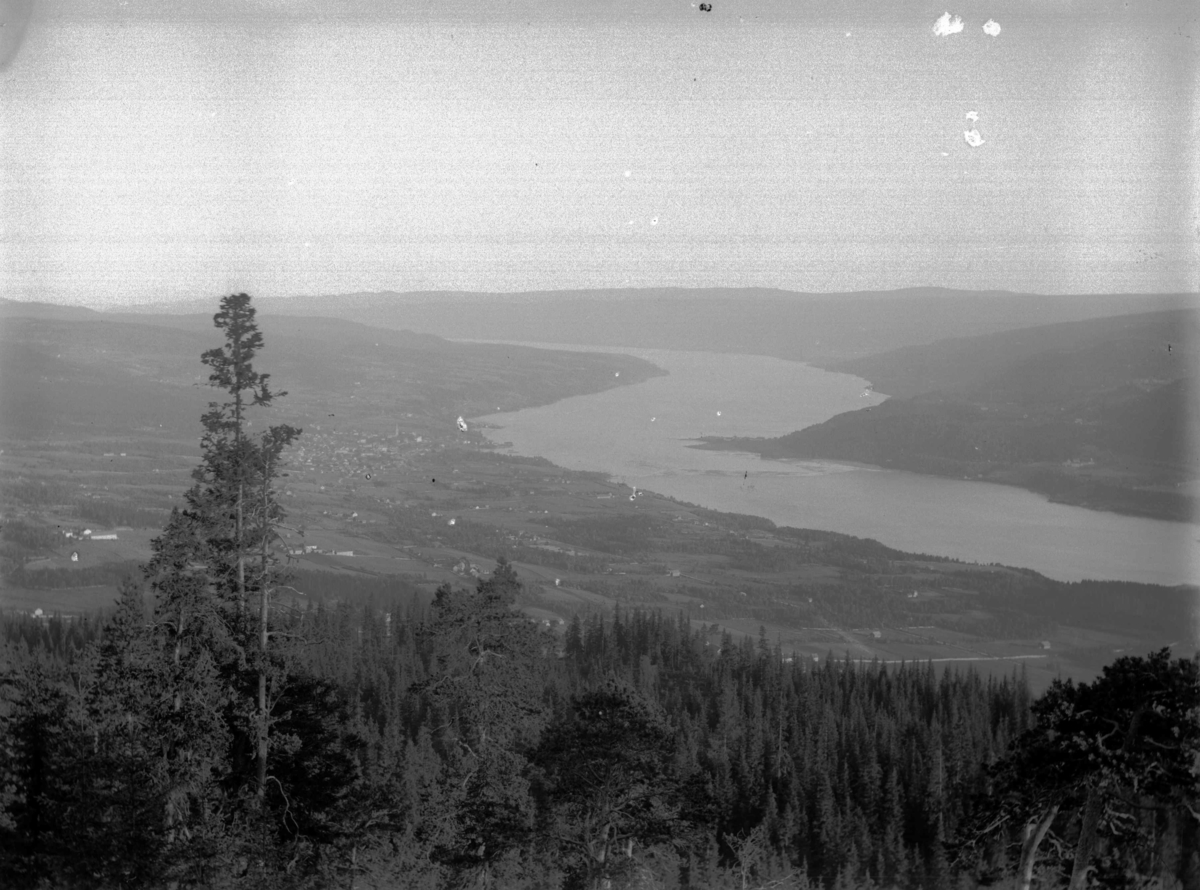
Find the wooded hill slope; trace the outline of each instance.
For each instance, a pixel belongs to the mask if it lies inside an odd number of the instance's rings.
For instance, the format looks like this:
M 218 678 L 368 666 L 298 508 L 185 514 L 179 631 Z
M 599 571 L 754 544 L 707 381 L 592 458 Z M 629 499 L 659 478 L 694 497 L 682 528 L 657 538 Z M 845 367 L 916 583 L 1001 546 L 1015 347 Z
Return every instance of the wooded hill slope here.
M 777 439 L 707 439 L 707 446 L 753 451 L 768 456 L 847 460 L 924 473 L 1018 485 L 1070 504 L 1158 518 L 1187 520 L 1195 514 L 1195 500 L 1186 487 L 1200 473 L 1200 409 L 1196 390 L 1200 311 L 1178 310 L 1051 325 L 916 346 L 827 366 L 831 369 L 864 377 L 893 398 L 881 405 L 845 414 Z
M 343 412 L 357 416 L 411 413 L 452 425 L 456 416 L 527 407 L 642 380 L 663 372 L 648 363 L 629 356 L 560 352 L 483 344 L 452 343 L 431 335 L 374 327 L 337 318 L 265 317 L 262 328 L 269 344 L 263 357 L 294 394 L 287 404 L 293 420 L 306 422 Z M 9 438 L 84 433 L 165 432 L 190 436 L 209 398 L 207 375 L 194 358 L 212 343 L 212 315 L 128 315 L 0 300 L 0 433 Z

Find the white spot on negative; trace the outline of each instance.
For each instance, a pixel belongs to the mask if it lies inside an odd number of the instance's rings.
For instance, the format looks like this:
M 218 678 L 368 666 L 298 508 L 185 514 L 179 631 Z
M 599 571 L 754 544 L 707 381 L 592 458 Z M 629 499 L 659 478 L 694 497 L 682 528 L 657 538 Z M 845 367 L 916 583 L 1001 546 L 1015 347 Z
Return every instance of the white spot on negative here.
M 982 27 L 983 32 L 988 36 L 995 37 L 999 35 L 1001 31 L 1001 26 L 993 20 L 989 19 Z
M 969 131 L 964 131 L 964 137 L 967 144 L 974 148 L 980 146 L 985 143 L 978 130 L 973 129 Z
M 979 118 L 978 111 L 968 111 L 965 116 L 966 119 L 973 122 L 977 122 Z
M 936 22 L 932 29 L 934 35 L 942 37 L 954 34 L 959 33 L 963 30 L 964 26 L 962 18 L 956 15 L 952 17 L 949 12 L 945 12 Z

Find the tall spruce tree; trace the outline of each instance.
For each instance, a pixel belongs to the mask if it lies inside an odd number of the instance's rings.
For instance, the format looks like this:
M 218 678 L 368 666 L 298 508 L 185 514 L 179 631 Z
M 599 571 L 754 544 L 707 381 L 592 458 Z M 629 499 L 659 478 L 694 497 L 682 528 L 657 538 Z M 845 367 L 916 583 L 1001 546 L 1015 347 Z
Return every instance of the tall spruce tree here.
M 281 580 L 279 549 L 283 513 L 275 487 L 285 450 L 301 433 L 287 424 L 273 425 L 255 437 L 248 432 L 251 409 L 268 407 L 281 395 L 270 390 L 269 375 L 256 371 L 252 362 L 264 343 L 249 295 L 236 294 L 223 298 L 213 324 L 225 334 L 225 344 L 204 353 L 201 360 L 210 368 L 209 385 L 225 392 L 227 399 L 210 403 L 202 418 L 201 461 L 192 474 L 194 483 L 185 496 L 186 508 L 173 512 L 162 535 L 156 539 L 146 573 L 155 593 L 155 624 L 166 637 L 174 677 L 173 708 L 178 716 L 188 711 L 190 696 L 212 706 L 214 697 L 222 699 L 235 756 L 221 763 L 224 788 L 249 790 L 260 826 L 265 825 L 263 808 L 271 778 L 268 764 L 271 748 L 272 702 L 279 698 L 286 680 L 286 662 L 272 648 L 271 597 Z M 183 736 L 177 756 L 192 761 L 201 739 Z M 213 677 L 220 689 L 196 689 L 195 677 Z
M 300 435 L 300 430 L 285 424 L 268 427 L 258 439 L 247 435 L 248 410 L 251 406 L 266 407 L 287 392 L 273 393 L 269 386 L 269 375 L 255 371 L 252 361 L 264 344 L 248 294 L 240 293 L 224 298 L 213 324 L 225 333 L 225 345 L 205 352 L 201 360 L 212 369 L 208 384 L 229 394 L 227 402 L 211 402 L 203 418 L 202 461 L 193 474 L 196 484 L 187 497 L 220 558 L 208 568 L 220 594 L 236 606 L 235 637 L 246 661 L 257 674 L 254 695 L 256 793 L 261 801 L 266 790 L 270 724 L 269 687 L 273 674 L 278 682 L 279 666 L 270 660 L 270 598 L 278 578 L 278 561 L 273 550 L 284 515 L 273 487 L 284 450 Z M 249 598 L 258 594 L 257 622 L 249 614 Z M 255 562 L 248 572 L 247 562 Z

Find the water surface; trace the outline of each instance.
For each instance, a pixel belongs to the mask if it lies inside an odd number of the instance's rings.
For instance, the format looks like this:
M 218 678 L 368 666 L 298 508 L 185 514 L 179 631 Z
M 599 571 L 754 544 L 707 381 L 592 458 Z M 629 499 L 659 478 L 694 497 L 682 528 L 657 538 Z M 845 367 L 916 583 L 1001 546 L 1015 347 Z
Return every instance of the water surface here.
M 481 417 L 492 440 L 510 443 L 513 453 L 542 456 L 566 468 L 604 471 L 622 482 L 710 508 L 766 517 L 781 525 L 831 530 L 876 539 L 901 550 L 1027 567 L 1059 580 L 1102 578 L 1169 584 L 1200 583 L 1200 526 L 1118 515 L 1051 503 L 1041 496 L 1018 488 L 823 461 L 773 461 L 745 453 L 705 451 L 687 447 L 701 436 L 776 436 L 823 421 L 838 413 L 882 402 L 862 379 L 775 358 L 730 354 L 555 345 L 565 349 L 620 352 L 643 358 L 670 372 L 667 376 L 542 407 Z

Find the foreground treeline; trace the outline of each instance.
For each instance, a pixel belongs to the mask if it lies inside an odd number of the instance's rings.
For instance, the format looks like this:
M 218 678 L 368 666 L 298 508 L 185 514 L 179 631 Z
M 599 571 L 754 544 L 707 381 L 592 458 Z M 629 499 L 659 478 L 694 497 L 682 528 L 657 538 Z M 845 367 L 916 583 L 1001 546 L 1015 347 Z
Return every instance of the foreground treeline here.
M 265 788 L 257 772 L 257 675 L 234 654 L 198 648 L 177 668 L 173 628 L 152 621 L 133 585 L 108 622 L 66 627 L 11 617 L 4 623 L 8 662 L 3 728 L 0 881 L 11 887 L 136 886 L 581 887 L 653 877 L 663 887 L 742 887 L 788 876 L 792 886 L 939 888 L 1028 876 L 1052 887 L 1070 874 L 1080 839 L 1092 832 L 1090 864 L 1105 886 L 1131 886 L 1148 874 L 1196 885 L 1196 776 L 1183 754 L 1200 750 L 1182 706 L 1196 707 L 1194 663 L 1158 656 L 1121 661 L 1093 685 L 1059 684 L 1032 705 L 1022 678 L 993 679 L 913 665 L 788 662 L 767 640 L 721 641 L 679 619 L 639 612 L 578 620 L 557 638 L 512 611 L 520 580 L 505 564 L 473 590 L 441 589 L 427 616 L 402 616 L 389 605 L 315 607 L 278 616 L 281 647 L 269 685 L 271 720 Z
M 515 611 L 521 582 L 506 560 L 472 589 L 441 587 L 427 609 L 417 609 L 405 584 L 367 604 L 295 608 L 283 559 L 289 533 L 274 488 L 296 428 L 268 425 L 251 436 L 247 417 L 278 396 L 251 364 L 263 342 L 245 294 L 226 298 L 215 319 L 226 345 L 203 354 L 212 385 L 229 395 L 203 415 L 202 461 L 137 578 L 124 585 L 113 616 L 77 623 L 11 618 L 0 621 L 0 886 L 19 888 L 249 887 L 543 888 L 696 887 L 947 888 L 1014 879 L 1022 885 L 1200 886 L 1200 748 L 1198 663 L 1160 654 L 1118 660 L 1093 684 L 1058 683 L 1034 703 L 1019 676 L 998 680 L 922 667 L 791 662 L 764 637 L 738 642 L 658 613 L 632 612 L 577 620 L 559 636 Z
M 988 680 L 919 666 L 788 663 L 765 641 L 719 645 L 680 621 L 642 612 L 574 622 L 564 638 L 553 638 L 510 610 L 520 581 L 505 567 L 472 591 L 442 589 L 426 620 L 398 620 L 380 607 L 317 608 L 281 617 L 277 627 L 292 640 L 272 682 L 272 738 L 266 794 L 259 798 L 253 753 L 255 677 L 236 660 L 197 651 L 190 672 L 176 670 L 172 630 L 148 622 L 139 593 L 131 587 L 116 614 L 89 642 L 12 619 L 8 707 L 5 717 L 3 860 L 6 886 L 37 886 L 41 878 L 65 886 L 139 886 L 174 878 L 186 883 L 319 884 L 438 887 L 453 879 L 489 876 L 503 886 L 580 886 L 611 869 L 644 864 L 669 885 L 731 886 L 731 869 L 757 880 L 789 873 L 828 886 L 953 886 L 950 840 L 974 813 L 973 796 L 986 788 L 985 769 L 1030 722 L 1028 693 L 1020 679 Z

